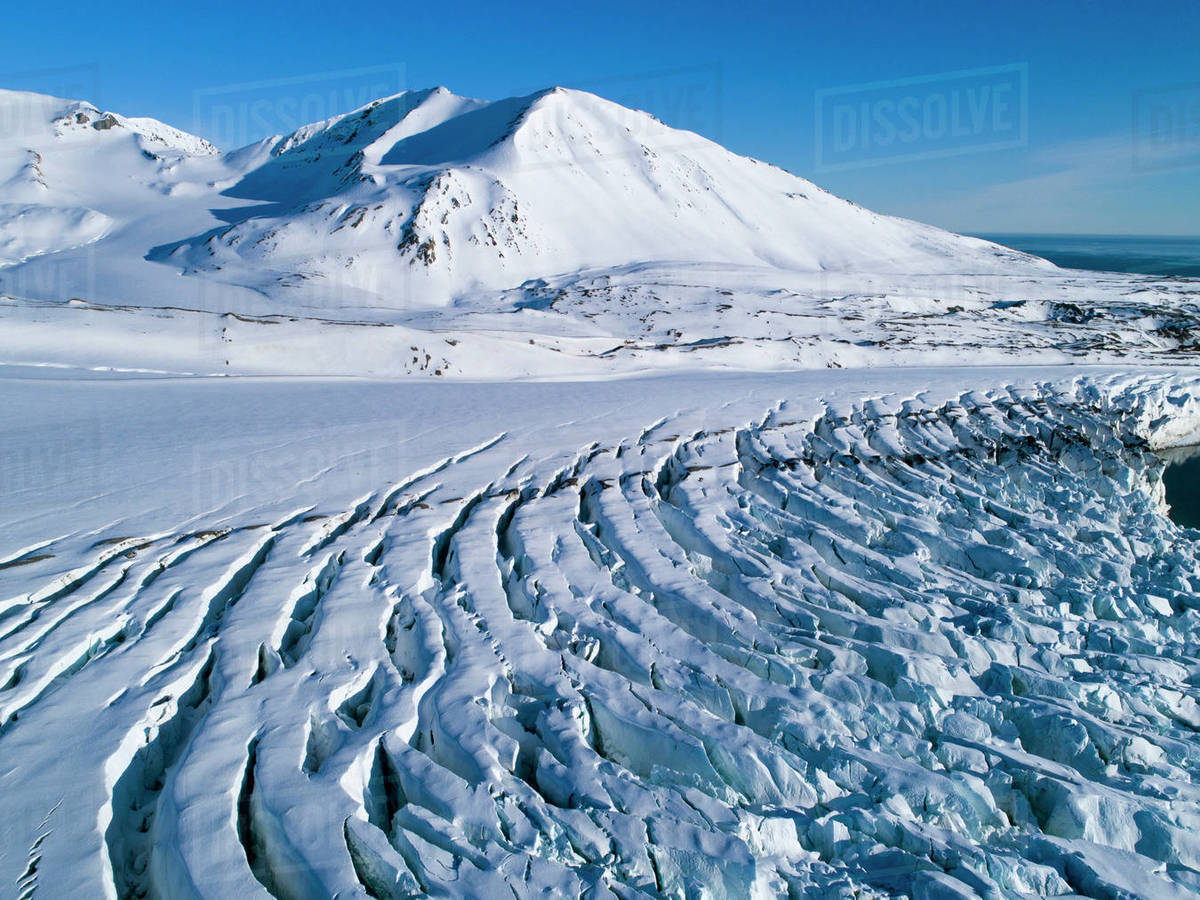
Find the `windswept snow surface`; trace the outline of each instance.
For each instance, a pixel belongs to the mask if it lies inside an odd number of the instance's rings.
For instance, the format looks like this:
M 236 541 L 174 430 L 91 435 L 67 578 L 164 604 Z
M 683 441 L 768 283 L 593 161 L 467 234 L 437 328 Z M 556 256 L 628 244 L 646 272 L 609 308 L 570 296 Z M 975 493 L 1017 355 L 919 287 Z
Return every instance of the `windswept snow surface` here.
M 468 384 L 9 376 L 0 403 L 10 460 L 0 580 L 0 879 L 17 896 L 249 897 L 566 895 L 825 896 L 1184 896 L 1200 890 L 1200 709 L 1196 702 L 1200 543 L 1166 517 L 1155 445 L 1190 440 L 1200 422 L 1196 376 L 978 370 L 671 377 L 577 384 Z

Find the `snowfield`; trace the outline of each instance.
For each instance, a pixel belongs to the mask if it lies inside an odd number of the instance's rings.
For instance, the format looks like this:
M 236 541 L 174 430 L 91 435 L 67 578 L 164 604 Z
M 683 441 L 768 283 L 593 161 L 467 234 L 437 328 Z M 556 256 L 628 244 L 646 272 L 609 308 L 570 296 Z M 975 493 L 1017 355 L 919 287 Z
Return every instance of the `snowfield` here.
M 862 210 L 788 174 L 584 93 L 555 90 L 489 104 L 437 90 L 388 97 L 351 114 L 227 153 L 154 120 L 121 117 L 81 102 L 0 92 L 7 117 L 28 123 L 0 147 L 0 895 L 20 897 L 886 897 L 1182 897 L 1200 894 L 1200 535 L 1169 520 L 1158 449 L 1200 443 L 1199 284 L 1071 271 L 990 244 Z
M 423 376 L 446 379 L 573 379 L 680 370 L 777 370 L 895 365 L 1110 363 L 1174 365 L 1200 360 L 1200 285 L 1195 281 L 1069 271 L 1047 275 L 939 276 L 784 274 L 768 269 L 664 266 L 578 275 L 555 283 L 543 278 L 502 293 L 496 301 L 463 301 L 452 308 L 398 316 L 391 310 L 319 311 L 278 306 L 256 314 L 90 302 L 77 298 L 66 303 L 0 296 L 0 363 L 196 375 Z

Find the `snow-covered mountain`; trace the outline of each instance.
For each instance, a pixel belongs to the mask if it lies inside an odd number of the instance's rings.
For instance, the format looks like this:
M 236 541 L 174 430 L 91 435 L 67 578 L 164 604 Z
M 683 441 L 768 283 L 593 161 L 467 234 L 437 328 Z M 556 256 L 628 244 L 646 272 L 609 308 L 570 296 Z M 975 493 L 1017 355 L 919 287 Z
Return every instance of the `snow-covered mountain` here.
M 417 374 L 467 378 L 580 377 L 681 366 L 783 369 L 924 362 L 1092 361 L 1195 355 L 1200 307 L 1189 284 L 1073 272 L 994 244 L 862 209 L 774 166 L 734 155 L 713 142 L 584 92 L 556 89 L 494 102 L 463 98 L 441 88 L 381 98 L 353 112 L 227 152 L 155 120 L 123 117 L 83 102 L 0 91 L 0 206 L 0 302 L 6 306 L 0 360 L 195 373 Z
M 148 203 L 142 193 L 160 188 L 172 167 L 185 157 L 215 155 L 218 151 L 206 142 L 150 118 L 128 118 L 99 110 L 91 104 L 20 92 L 0 91 L 0 119 L 8 125 L 0 142 L 0 266 L 11 266 L 29 259 L 92 244 L 112 234 L 121 219 Z
M 197 269 L 241 269 L 247 279 L 264 269 L 293 271 L 305 277 L 345 277 L 382 296 L 403 284 L 413 305 L 438 305 L 476 289 L 510 287 L 528 279 L 585 269 L 651 261 L 721 262 L 799 270 L 942 272 L 992 270 L 1018 261 L 1018 254 L 922 225 L 873 214 L 774 167 L 735 155 L 694 135 L 681 142 L 680 133 L 652 119 L 587 93 L 558 89 L 491 103 L 462 99 L 440 88 L 398 95 L 273 142 L 265 159 L 254 156 L 243 178 L 225 193 L 264 205 L 246 208 L 244 219 L 184 240 L 155 256 Z
M 102 243 L 90 261 L 90 298 L 162 304 L 166 272 L 253 291 L 287 303 L 296 298 L 340 306 L 438 307 L 477 293 L 514 288 L 526 281 L 637 263 L 724 264 L 790 272 L 955 273 L 1001 272 L 1039 267 L 1036 259 L 988 243 L 864 210 L 774 166 L 732 154 L 719 145 L 587 93 L 559 88 L 494 102 L 467 99 L 441 88 L 406 92 L 280 137 L 220 155 L 205 141 L 149 119 L 124 118 L 84 103 L 6 92 L 0 102 L 24 124 L 0 146 L 8 171 L 0 172 L 0 203 L 5 203 L 3 263 L 71 269 L 64 251 Z M 45 300 L 73 277 L 58 271 L 49 289 L 28 292 Z M 237 309 L 236 290 L 225 302 Z

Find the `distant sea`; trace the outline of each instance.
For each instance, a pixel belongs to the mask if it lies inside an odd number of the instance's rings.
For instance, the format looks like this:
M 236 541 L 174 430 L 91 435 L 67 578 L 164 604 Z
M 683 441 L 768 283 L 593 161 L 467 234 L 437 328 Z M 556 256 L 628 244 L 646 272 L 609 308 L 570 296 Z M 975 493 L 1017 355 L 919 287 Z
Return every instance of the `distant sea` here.
M 1042 257 L 1061 267 L 1162 276 L 1200 277 L 1200 237 L 1080 235 L 979 234 L 975 236 Z

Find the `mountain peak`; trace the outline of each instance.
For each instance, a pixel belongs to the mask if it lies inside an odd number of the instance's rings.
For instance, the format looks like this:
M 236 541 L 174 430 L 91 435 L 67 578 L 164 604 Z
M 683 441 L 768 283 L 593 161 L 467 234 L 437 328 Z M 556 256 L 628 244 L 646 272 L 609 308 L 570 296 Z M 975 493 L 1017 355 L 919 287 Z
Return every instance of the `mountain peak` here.
M 802 179 L 593 94 L 559 86 L 497 101 L 461 97 L 441 86 L 387 96 L 289 134 L 221 155 L 201 140 L 151 119 L 127 118 L 82 102 L 0 93 L 0 101 L 45 109 L 44 138 L 18 148 L 9 180 L 0 172 L 0 184 L 19 182 L 20 199 L 93 209 L 106 214 L 114 202 L 123 215 L 137 203 L 120 199 L 125 178 L 162 197 L 195 197 L 163 207 L 153 241 L 163 242 L 171 208 L 188 208 L 166 243 L 148 246 L 139 236 L 141 256 L 275 296 L 285 284 L 289 296 L 347 281 L 385 304 L 442 305 L 476 291 L 507 290 L 535 278 L 663 262 L 748 267 L 767 271 L 994 271 L 1030 260 L 980 241 L 876 214 L 821 191 Z M 127 173 L 99 183 L 43 151 L 57 134 L 78 134 L 104 149 L 114 173 Z M 76 241 L 102 234 L 94 216 Z
M 96 137 L 100 135 L 121 136 L 132 135 L 139 148 L 154 156 L 166 151 L 186 155 L 215 155 L 218 151 L 212 144 L 201 138 L 149 117 L 129 117 L 101 109 L 89 101 L 66 99 L 43 94 L 0 89 L 0 118 L 11 123 L 6 140 L 0 135 L 0 152 L 4 151 L 4 144 L 19 145 L 16 151 L 46 152 L 57 142 Z

